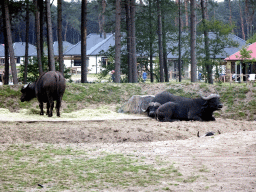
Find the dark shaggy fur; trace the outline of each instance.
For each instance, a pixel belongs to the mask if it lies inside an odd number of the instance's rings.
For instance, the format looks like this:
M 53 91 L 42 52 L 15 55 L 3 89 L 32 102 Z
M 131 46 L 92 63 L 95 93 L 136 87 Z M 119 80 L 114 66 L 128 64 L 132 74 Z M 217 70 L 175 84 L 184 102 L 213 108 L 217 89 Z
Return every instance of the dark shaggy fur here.
M 217 95 L 210 95 L 209 97 L 205 98 L 200 98 L 187 100 L 172 102 L 168 102 L 160 106 L 156 111 L 156 118 L 160 121 L 168 121 L 187 120 L 208 121 L 214 121 L 215 119 L 212 115 L 215 110 L 219 110 L 222 108 L 222 104 L 220 103 L 219 96 Z
M 176 96 L 166 91 L 165 91 L 156 95 L 148 105 L 145 111 L 146 112 L 147 112 L 149 117 L 155 117 L 155 113 L 159 106 L 160 106 L 166 103 L 171 101 L 174 102 L 178 101 L 191 100 L 190 98 L 180 97 L 181 96 Z
M 54 105 L 54 101 L 56 101 L 56 110 L 57 116 L 60 116 L 60 112 L 61 102 L 63 95 L 65 91 L 66 83 L 65 79 L 61 73 L 53 71 L 43 73 L 36 82 L 29 84 L 21 89 L 22 94 L 21 98 L 21 102 L 28 101 L 29 101 L 34 98 L 37 97 L 37 98 L 39 102 L 39 106 L 41 110 L 40 115 L 44 115 L 43 108 L 43 103 L 47 103 L 47 115 L 52 118 L 52 112 Z

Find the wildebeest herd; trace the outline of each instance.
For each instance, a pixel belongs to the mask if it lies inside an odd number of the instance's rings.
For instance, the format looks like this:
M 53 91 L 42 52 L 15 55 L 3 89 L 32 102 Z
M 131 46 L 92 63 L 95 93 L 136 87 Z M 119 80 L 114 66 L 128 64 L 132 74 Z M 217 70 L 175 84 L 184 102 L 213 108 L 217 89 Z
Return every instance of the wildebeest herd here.
M 148 116 L 155 118 L 160 121 L 170 121 L 185 120 L 208 121 L 214 121 L 213 112 L 222 108 L 222 105 L 220 101 L 220 96 L 217 94 L 212 94 L 206 97 L 202 97 L 194 99 L 184 97 L 176 96 L 166 91 L 164 91 L 156 95 L 148 105 L 144 111 L 147 112 Z M 52 112 L 54 105 L 54 101 L 56 101 L 56 110 L 57 116 L 60 116 L 60 112 L 61 102 L 66 86 L 65 79 L 61 73 L 53 71 L 49 71 L 44 73 L 38 78 L 36 82 L 26 85 L 21 89 L 22 94 L 21 98 L 21 102 L 28 101 L 36 97 L 39 102 L 40 111 L 41 109 L 40 115 L 44 115 L 43 107 L 43 103 L 47 103 L 47 115 L 52 118 Z
M 149 117 L 153 117 L 161 121 L 169 121 L 186 120 L 209 121 L 214 121 L 213 112 L 221 109 L 223 105 L 221 104 L 220 100 L 220 96 L 217 94 L 212 94 L 206 97 L 202 97 L 194 99 L 184 97 L 176 96 L 166 91 L 157 94 L 148 105 L 145 111 Z

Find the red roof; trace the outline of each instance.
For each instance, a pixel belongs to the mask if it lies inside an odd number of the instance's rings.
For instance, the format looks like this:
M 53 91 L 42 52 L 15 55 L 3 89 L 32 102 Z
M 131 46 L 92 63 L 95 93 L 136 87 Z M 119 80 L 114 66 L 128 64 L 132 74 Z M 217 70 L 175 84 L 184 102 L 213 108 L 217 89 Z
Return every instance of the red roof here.
M 241 60 L 240 57 L 241 57 L 240 52 L 239 50 L 238 52 L 237 52 L 230 56 L 224 59 L 224 60 L 229 61 L 234 61 Z M 252 51 L 251 56 L 250 60 L 251 59 L 255 58 L 256 60 L 256 42 L 252 44 L 247 47 L 248 52 L 250 50 Z

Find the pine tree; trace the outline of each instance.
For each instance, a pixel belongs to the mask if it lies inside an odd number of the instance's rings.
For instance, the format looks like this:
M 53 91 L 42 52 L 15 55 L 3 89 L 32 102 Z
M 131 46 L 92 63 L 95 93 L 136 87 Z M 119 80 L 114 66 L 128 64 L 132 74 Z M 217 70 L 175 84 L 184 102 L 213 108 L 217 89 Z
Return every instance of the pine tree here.
M 116 16 L 115 37 L 115 81 L 116 83 L 120 83 L 120 68 L 121 62 L 120 64 L 121 58 L 121 0 L 116 0 Z
M 81 83 L 87 83 L 87 73 L 86 56 L 86 42 L 87 30 L 86 26 L 87 22 L 87 0 L 82 0 L 81 9 L 81 63 Z

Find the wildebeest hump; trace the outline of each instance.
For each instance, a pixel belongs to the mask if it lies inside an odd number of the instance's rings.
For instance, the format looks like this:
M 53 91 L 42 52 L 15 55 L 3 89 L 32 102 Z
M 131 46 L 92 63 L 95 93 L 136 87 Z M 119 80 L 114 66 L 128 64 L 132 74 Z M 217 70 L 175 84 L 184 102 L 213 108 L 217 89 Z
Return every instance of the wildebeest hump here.
M 39 106 L 41 110 L 40 114 L 42 115 L 44 114 L 43 107 L 43 103 L 47 103 L 47 113 L 50 118 L 52 116 L 52 112 L 54 105 L 54 101 L 56 101 L 56 108 L 57 116 L 61 116 L 59 110 L 61 105 L 61 101 L 64 93 L 65 91 L 66 84 L 65 79 L 61 73 L 53 71 L 49 71 L 44 73 L 38 78 L 36 82 L 33 83 L 23 87 L 21 91 L 22 92 L 21 101 L 28 101 L 35 97 L 37 97 L 37 98 L 39 102 Z
M 156 117 L 161 121 L 165 121 L 184 120 L 189 120 L 210 121 L 214 121 L 215 119 L 213 116 L 213 112 L 221 109 L 223 105 L 221 104 L 219 96 L 220 95 L 212 94 L 207 97 L 198 98 L 189 100 L 178 101 L 172 102 L 168 102 L 162 105 L 157 109 L 156 113 Z
M 38 98 L 44 102 L 47 102 L 48 100 L 48 96 L 51 96 L 53 100 L 57 100 L 58 98 L 63 96 L 65 89 L 65 80 L 63 76 L 58 72 L 53 71 L 49 71 L 49 72 L 42 74 L 37 81 L 36 86 L 36 94 Z
M 160 106 L 168 102 L 179 102 L 191 100 L 190 98 L 180 97 L 182 96 L 177 96 L 172 94 L 167 91 L 163 91 L 163 92 L 157 94 L 152 100 L 149 104 L 145 111 L 146 112 L 147 112 L 149 117 L 155 117 L 155 112 L 159 106 Z

